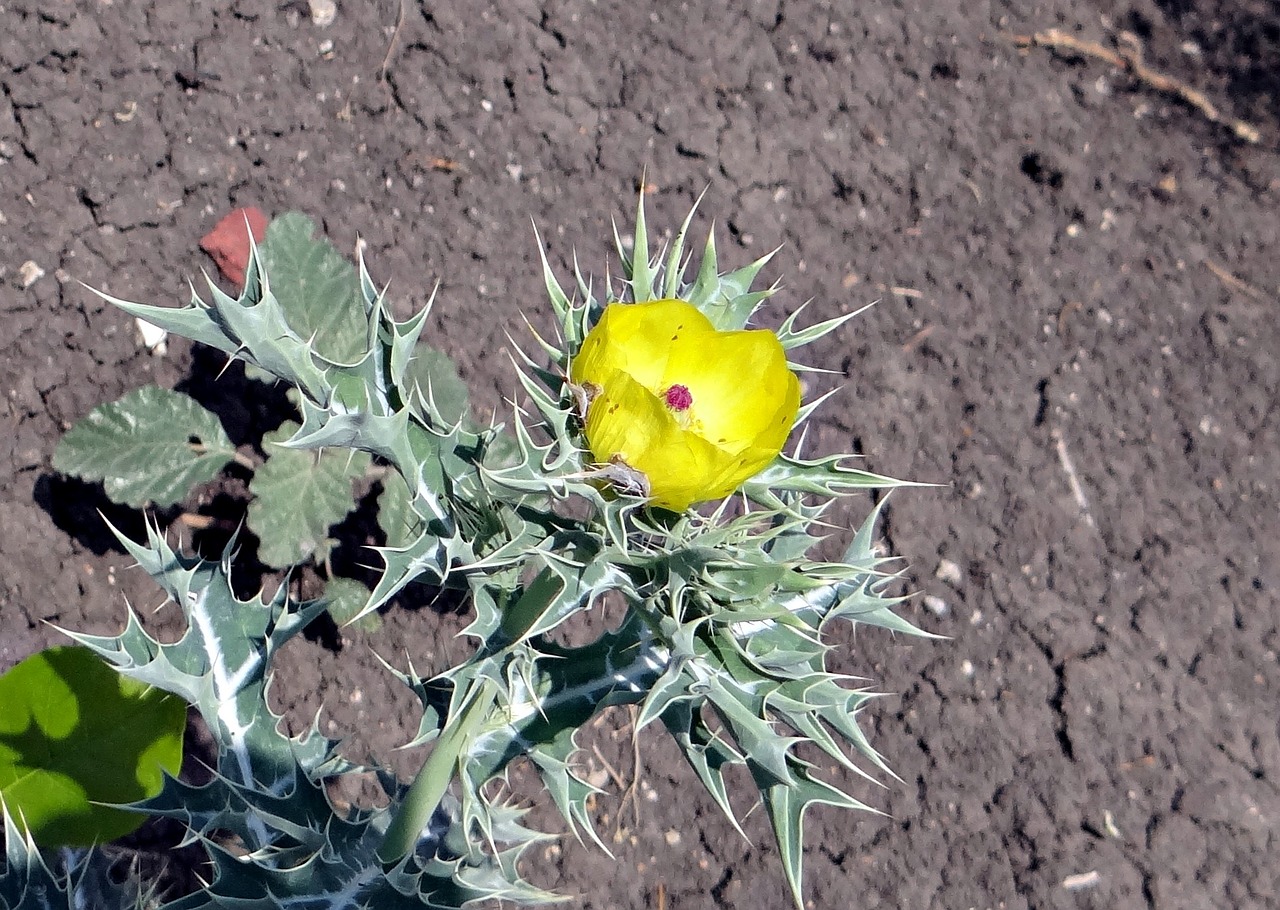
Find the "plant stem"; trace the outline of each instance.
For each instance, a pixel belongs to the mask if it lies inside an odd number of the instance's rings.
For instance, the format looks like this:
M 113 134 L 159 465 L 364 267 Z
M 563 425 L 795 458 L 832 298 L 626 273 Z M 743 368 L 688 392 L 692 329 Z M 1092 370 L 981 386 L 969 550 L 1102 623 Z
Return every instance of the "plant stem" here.
M 378 851 L 378 859 L 387 866 L 395 865 L 412 850 L 452 780 L 457 760 L 472 740 L 477 729 L 488 716 L 496 698 L 495 682 L 483 678 L 452 724 L 447 725 L 407 793 L 398 813 L 393 817 Z
M 234 461 L 252 473 L 259 467 L 259 463 L 251 456 L 236 451 L 231 454 Z M 192 442 L 188 444 L 191 451 L 197 454 L 205 454 L 208 450 L 208 446 L 201 442 Z

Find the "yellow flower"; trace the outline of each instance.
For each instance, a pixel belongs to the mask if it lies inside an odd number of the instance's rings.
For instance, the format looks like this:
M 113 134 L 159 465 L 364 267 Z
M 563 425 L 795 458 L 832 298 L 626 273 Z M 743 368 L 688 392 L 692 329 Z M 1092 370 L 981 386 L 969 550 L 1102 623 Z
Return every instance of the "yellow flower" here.
M 589 402 L 584 428 L 589 447 L 597 462 L 628 468 L 644 475 L 652 504 L 680 512 L 693 503 L 725 497 L 778 456 L 797 415 L 800 401 L 799 381 L 786 364 L 785 352 L 776 336 L 768 330 L 718 331 L 695 306 L 677 299 L 647 303 L 608 305 L 571 364 L 570 380 L 586 391 Z

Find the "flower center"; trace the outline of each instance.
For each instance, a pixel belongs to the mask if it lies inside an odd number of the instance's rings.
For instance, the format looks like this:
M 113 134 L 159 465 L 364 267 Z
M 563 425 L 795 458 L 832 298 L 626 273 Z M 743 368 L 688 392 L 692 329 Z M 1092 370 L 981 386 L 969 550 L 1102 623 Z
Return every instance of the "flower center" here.
M 693 399 L 688 387 L 680 384 L 673 384 L 665 391 L 665 402 L 668 408 L 677 412 L 684 412 L 692 405 Z

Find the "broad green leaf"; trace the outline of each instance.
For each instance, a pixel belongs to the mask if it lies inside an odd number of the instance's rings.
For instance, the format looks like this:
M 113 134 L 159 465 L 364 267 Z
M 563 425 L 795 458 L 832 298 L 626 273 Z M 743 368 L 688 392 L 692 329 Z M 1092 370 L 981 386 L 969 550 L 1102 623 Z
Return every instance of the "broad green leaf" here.
M 322 599 L 325 603 L 332 618 L 339 626 L 344 626 L 357 618 L 369 601 L 371 594 L 370 589 L 362 583 L 354 579 L 343 577 L 335 577 L 330 579 L 326 585 Z M 369 613 L 355 622 L 359 628 L 370 632 L 375 631 L 381 626 L 381 620 L 377 613 Z
M 118 674 L 87 647 L 63 646 L 32 655 L 0 677 L 0 798 L 10 815 L 42 846 L 85 845 L 117 839 L 139 827 L 147 816 L 104 805 L 136 802 L 160 793 L 166 771 L 176 775 L 181 763 L 187 707 L 179 698 Z
M 57 445 L 53 461 L 55 470 L 90 481 L 102 481 L 107 495 L 113 501 L 140 508 L 150 503 L 164 508 L 185 498 L 193 486 L 212 480 L 234 457 L 236 452 L 216 416 L 184 394 L 154 386 L 146 386 L 130 392 L 117 401 L 97 407 L 73 426 Z
M 256 472 L 248 488 L 254 499 L 248 508 L 247 524 L 260 540 L 258 555 L 264 564 L 276 568 L 283 568 L 305 561 L 323 545 L 330 527 L 355 507 L 352 482 L 366 472 L 370 462 L 369 454 L 335 449 L 313 451 L 288 448 L 280 444 L 294 435 L 299 425 L 289 420 L 263 438 L 264 448 L 268 458 Z
M 469 395 L 467 387 L 458 374 L 454 362 L 445 354 L 426 344 L 419 344 L 414 350 L 404 378 L 404 386 L 417 385 L 423 398 L 433 403 L 432 413 L 440 417 L 450 426 L 457 424 L 467 413 L 469 405 Z
M 378 522 L 385 534 L 387 548 L 398 549 L 408 546 L 420 536 L 422 531 L 422 520 L 412 508 L 412 494 L 403 478 L 397 471 L 390 470 L 381 478 L 382 490 L 378 497 Z
M 312 338 L 317 352 L 333 362 L 348 363 L 358 358 L 366 348 L 368 326 L 356 268 L 327 239 L 314 237 L 315 225 L 306 215 L 290 211 L 274 218 L 268 227 L 261 251 L 270 289 L 282 308 L 288 325 L 303 339 Z

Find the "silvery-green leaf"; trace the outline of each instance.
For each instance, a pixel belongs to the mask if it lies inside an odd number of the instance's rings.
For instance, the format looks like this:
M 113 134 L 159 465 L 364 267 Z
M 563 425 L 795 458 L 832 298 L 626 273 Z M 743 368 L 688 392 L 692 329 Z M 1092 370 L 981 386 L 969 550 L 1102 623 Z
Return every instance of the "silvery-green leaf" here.
M 0 801 L 0 844 L 4 845 L 0 858 L 0 908 L 92 908 L 96 910 L 149 910 L 156 906 L 156 891 L 130 874 L 132 870 L 118 855 L 110 856 L 99 850 L 63 850 L 45 855 L 20 827 L 7 807 Z
M 140 508 L 150 503 L 163 508 L 183 500 L 194 486 L 212 480 L 235 457 L 235 451 L 217 417 L 185 394 L 153 386 L 145 386 L 130 392 L 115 402 L 99 406 L 75 424 L 59 442 L 52 462 L 55 469 L 88 481 L 102 481 L 109 499 Z

